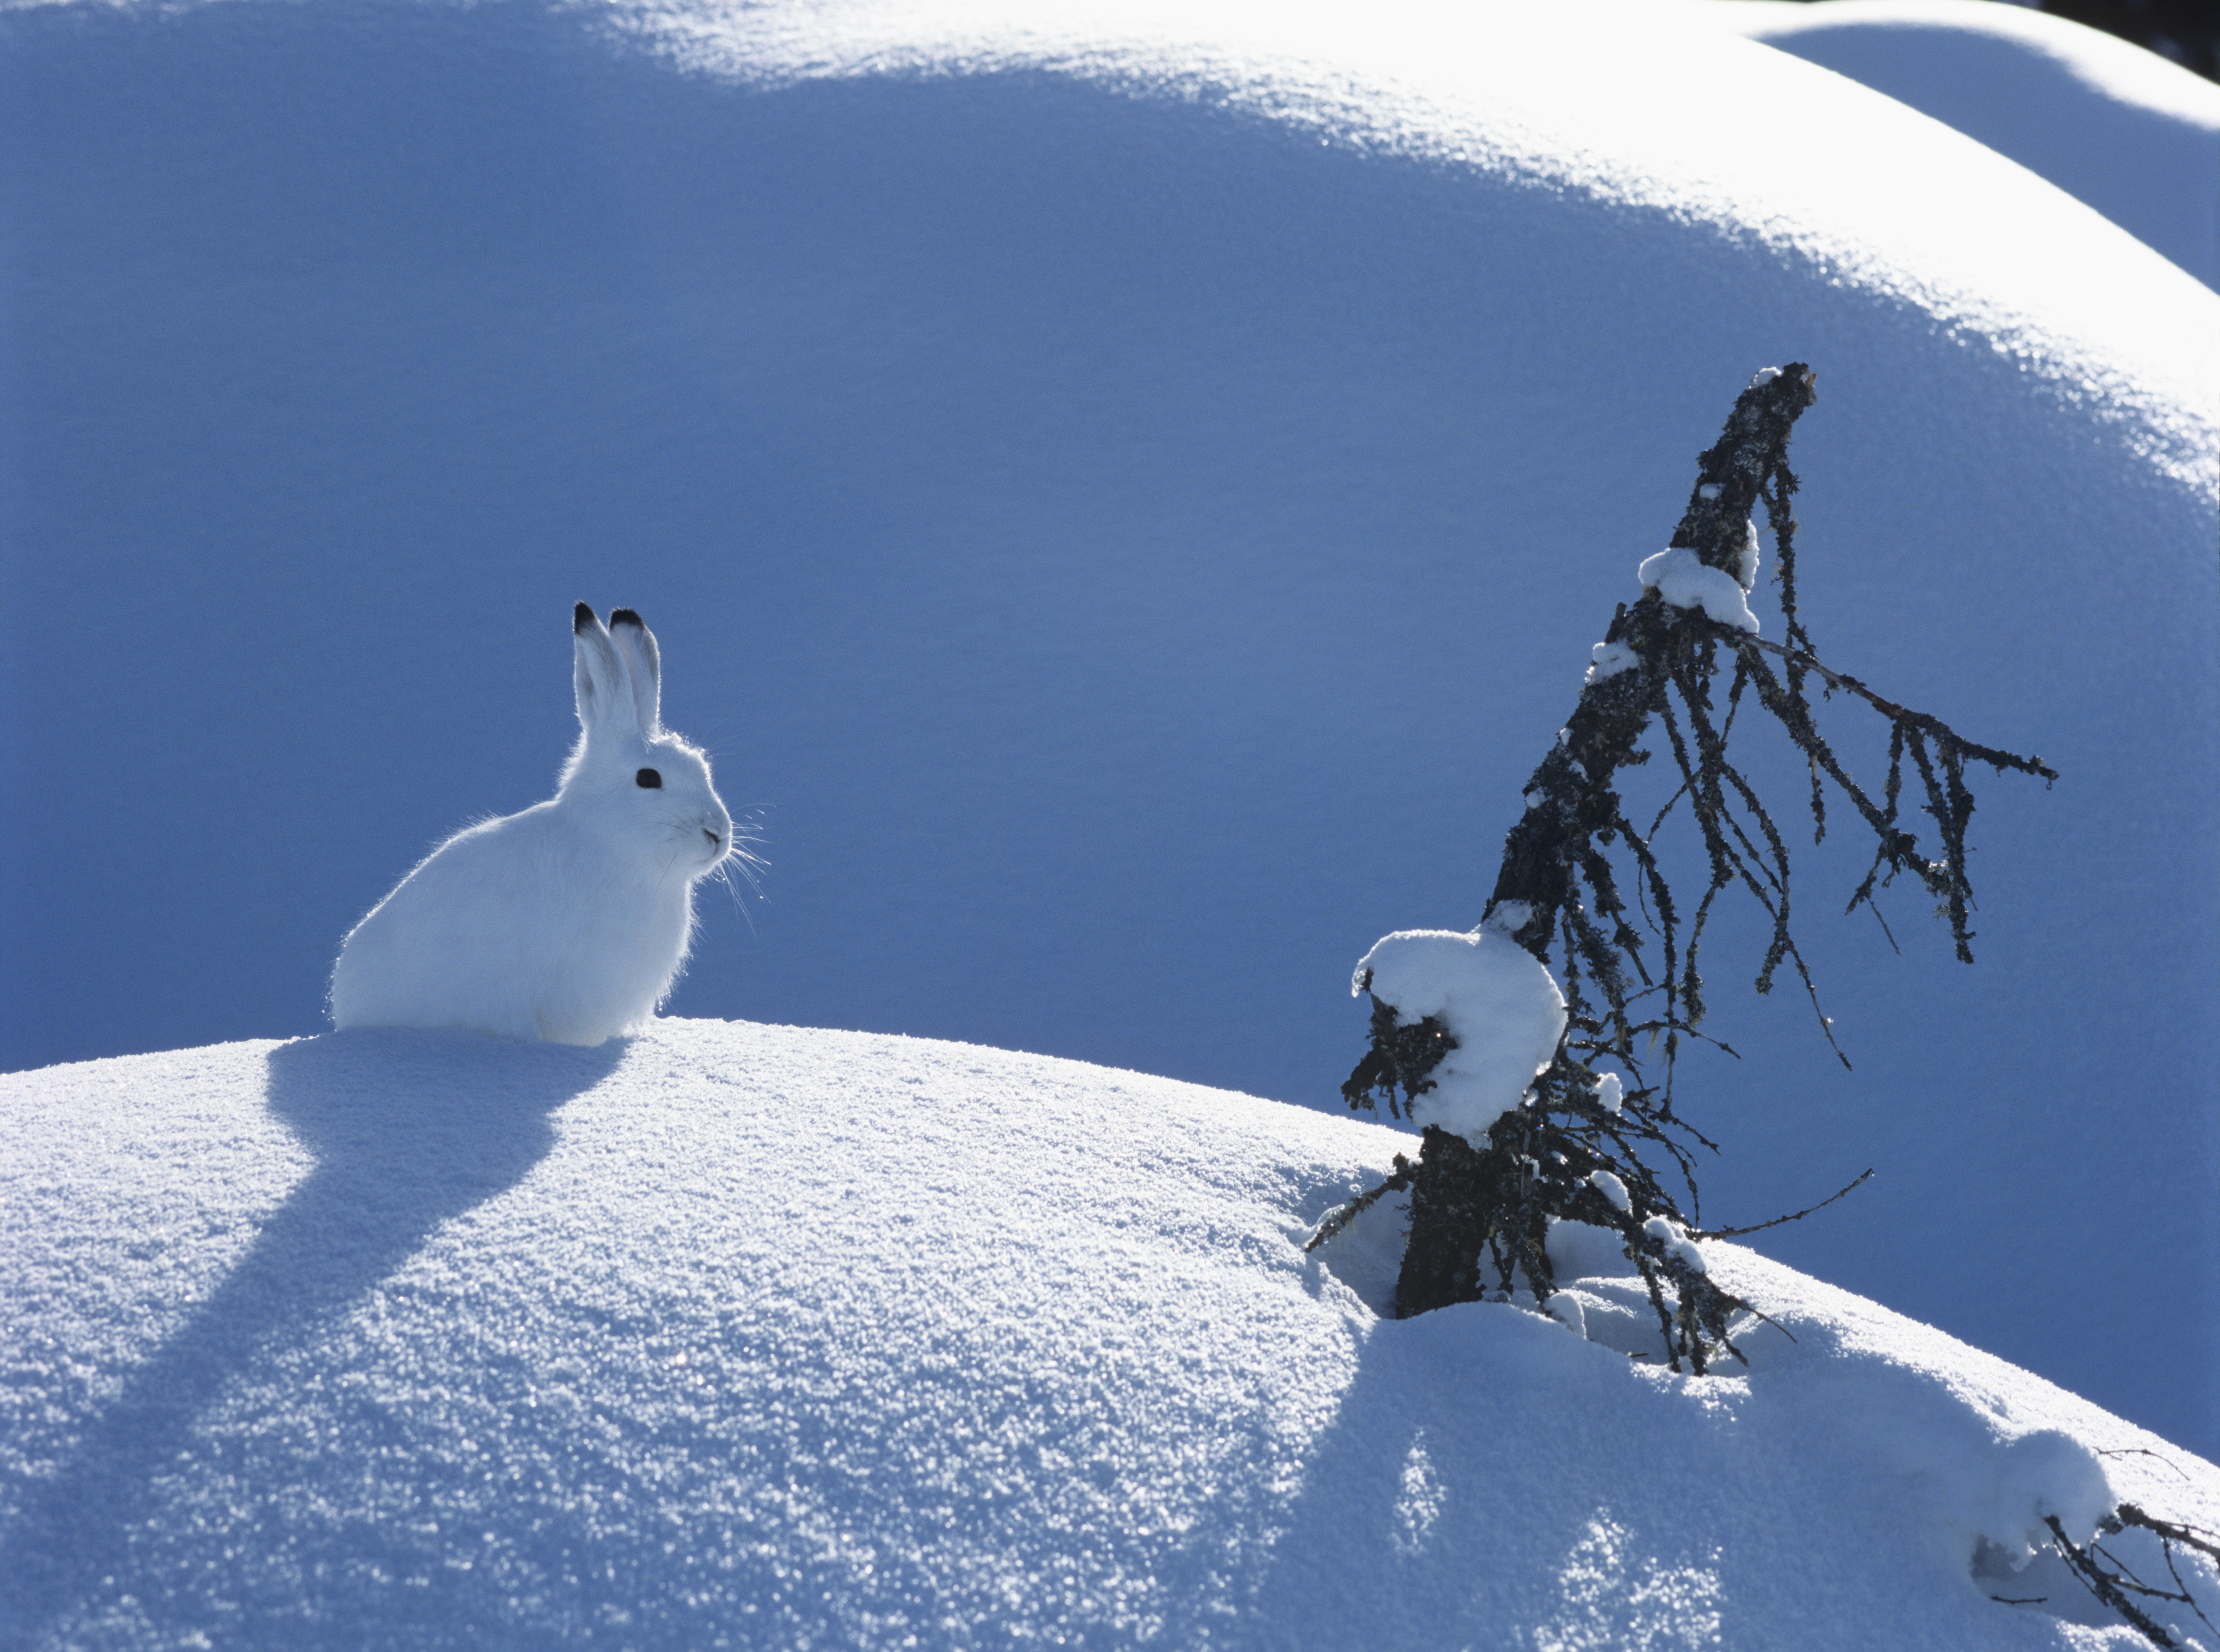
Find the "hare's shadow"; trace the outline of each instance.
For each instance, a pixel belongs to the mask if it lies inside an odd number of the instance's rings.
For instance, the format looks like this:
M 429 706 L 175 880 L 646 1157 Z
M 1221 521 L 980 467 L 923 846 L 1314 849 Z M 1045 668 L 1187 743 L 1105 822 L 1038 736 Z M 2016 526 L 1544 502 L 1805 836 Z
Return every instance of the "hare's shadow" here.
M 133 1566 L 134 1532 L 154 1509 L 156 1478 L 189 1448 L 195 1422 L 229 1380 L 271 1355 L 315 1343 L 366 1291 L 414 1255 L 433 1228 L 516 1185 L 555 1144 L 552 1112 L 603 1080 L 624 1057 L 621 1041 L 593 1049 L 526 1045 L 471 1035 L 407 1032 L 355 1032 L 291 1042 L 268 1054 L 266 1106 L 313 1156 L 315 1166 L 265 1224 L 244 1257 L 178 1331 L 131 1373 L 120 1393 L 90 1423 L 61 1473 L 32 1494 L 0 1548 L 6 1603 L 0 1606 L 0 1644 L 32 1643 L 73 1607 L 126 1592 L 160 1618 L 165 1583 Z

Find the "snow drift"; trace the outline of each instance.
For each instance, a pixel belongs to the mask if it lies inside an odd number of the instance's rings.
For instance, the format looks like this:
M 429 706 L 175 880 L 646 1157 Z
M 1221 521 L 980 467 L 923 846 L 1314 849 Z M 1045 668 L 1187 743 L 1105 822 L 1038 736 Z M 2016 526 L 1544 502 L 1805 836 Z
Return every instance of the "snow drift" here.
M 1756 367 L 1808 358 L 1822 398 L 1797 435 L 1806 614 L 1830 660 L 2064 776 L 1982 797 L 1979 969 L 1951 965 L 1915 909 L 1894 913 L 1906 956 L 1824 910 L 1863 872 L 1802 849 L 1812 956 L 1856 1072 L 1830 1069 L 1799 1005 L 1743 1005 L 1724 927 L 1713 1001 L 1734 1047 L 1689 1103 L 1729 1152 L 1706 1188 L 1707 1216 L 1755 1221 L 1878 1169 L 1849 1217 L 1781 1235 L 1782 1258 L 1949 1329 L 2211 1453 L 2220 1278 L 2213 1069 L 2150 1056 L 2211 1044 L 2220 957 L 2212 401 L 2220 297 L 2056 187 L 1881 95 L 1748 40 L 1574 6 L 804 5 L 21 6 L 0 15 L 0 567 L 37 640 L 0 652 L 0 1065 L 315 1030 L 337 943 L 403 870 L 466 821 L 543 798 L 570 735 L 547 693 L 579 597 L 638 605 L 687 669 L 669 708 L 768 838 L 770 902 L 707 929 L 673 1008 L 1021 1047 L 1328 1106 L 1364 1034 L 1341 983 L 1380 934 L 1476 920 L 1500 836 L 1637 560 L 1662 544 L 1726 404 Z M 2071 1241 L 2029 1250 L 2032 1213 L 2073 1213 Z
M 1952 127 L 2066 190 L 2211 286 L 2220 285 L 2220 87 L 2128 41 L 2029 8 L 1971 0 L 1835 0 L 1819 10 L 1784 0 L 1684 0 L 1689 18 L 1731 29 L 1839 72 Z
M 1381 1230 L 1305 1256 L 1312 1222 L 1380 1171 L 1404 1137 L 1374 1125 L 1157 1078 L 927 1040 L 668 1021 L 639 1038 L 589 1051 L 433 1033 L 349 1033 L 123 1058 L 0 1078 L 0 1645 L 36 1647 L 1289 1645 L 1974 1649 L 2090 1646 L 2070 1581 L 2012 1570 L 2050 1512 L 2083 1529 L 2117 1496 L 2220 1525 L 2220 1470 L 2020 1370 L 1730 1245 L 1706 1246 L 1709 1262 L 1780 1321 L 1748 1332 L 1749 1371 L 1696 1380 L 1629 1357 L 1656 1336 L 1636 1282 L 1566 1250 L 1587 1337 L 1516 1305 L 1472 1304 L 1400 1323 L 1375 1313 Z

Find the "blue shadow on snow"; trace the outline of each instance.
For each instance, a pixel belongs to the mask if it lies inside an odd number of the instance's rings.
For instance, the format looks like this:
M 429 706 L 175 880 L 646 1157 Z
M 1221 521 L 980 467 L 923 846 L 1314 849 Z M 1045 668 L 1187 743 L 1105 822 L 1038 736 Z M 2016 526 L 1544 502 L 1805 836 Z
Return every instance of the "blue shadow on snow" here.
M 0 1574 L 8 1580 L 0 1619 L 0 1647 L 41 1643 L 79 1610 L 135 1594 L 137 1607 L 159 1623 L 196 1615 L 192 1579 L 165 1580 L 137 1564 L 138 1534 L 158 1505 L 157 1481 L 190 1460 L 196 1424 L 230 1381 L 280 1353 L 318 1342 L 379 1281 L 407 1262 L 437 1226 L 515 1187 L 557 1141 L 551 1114 L 614 1071 L 627 1047 L 620 1040 L 593 1050 L 517 1044 L 474 1035 L 390 1031 L 332 1034 L 279 1045 L 269 1053 L 265 1105 L 314 1157 L 315 1166 L 267 1220 L 244 1257 L 178 1331 L 129 1375 L 121 1393 L 92 1419 L 63 1471 L 34 1494 L 0 1543 Z

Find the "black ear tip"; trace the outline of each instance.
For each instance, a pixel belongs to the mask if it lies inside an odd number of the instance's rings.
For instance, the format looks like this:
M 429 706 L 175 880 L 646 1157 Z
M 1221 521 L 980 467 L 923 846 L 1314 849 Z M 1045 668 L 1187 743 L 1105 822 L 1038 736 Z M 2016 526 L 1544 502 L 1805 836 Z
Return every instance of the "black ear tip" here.
M 589 605 L 582 601 L 575 605 L 573 627 L 575 634 L 585 632 L 596 625 L 596 621 L 595 613 Z
M 613 610 L 608 621 L 612 627 L 620 625 L 629 625 L 645 630 L 645 622 L 637 612 L 628 608 Z

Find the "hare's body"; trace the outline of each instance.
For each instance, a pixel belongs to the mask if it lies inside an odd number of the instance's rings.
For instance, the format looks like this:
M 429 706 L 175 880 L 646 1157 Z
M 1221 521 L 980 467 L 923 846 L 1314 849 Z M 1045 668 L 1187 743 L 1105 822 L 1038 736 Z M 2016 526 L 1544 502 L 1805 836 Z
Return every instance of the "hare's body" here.
M 647 880 L 638 867 L 610 854 L 550 802 L 459 832 L 415 869 L 349 936 L 333 980 L 332 1008 L 337 1025 L 466 1025 L 521 1038 L 589 1045 L 633 1030 L 652 1016 L 687 956 L 692 923 L 690 876 Z M 510 913 L 551 907 L 564 921 L 558 932 L 512 921 Z M 564 904 L 558 891 L 592 888 L 600 898 Z
M 582 603 L 577 620 L 581 739 L 554 800 L 457 833 L 418 866 L 347 936 L 332 979 L 331 1007 L 335 1025 L 463 1026 L 523 1038 L 591 1045 L 650 1020 L 686 960 L 693 932 L 692 886 L 730 851 L 731 824 L 700 754 L 656 721 L 659 669 L 653 639 L 629 611 L 619 609 L 607 632 Z

